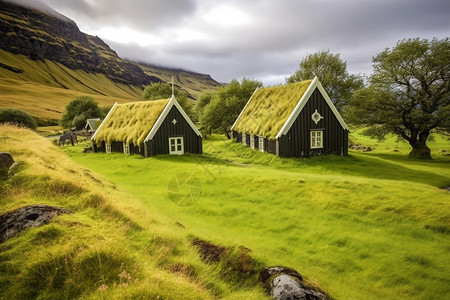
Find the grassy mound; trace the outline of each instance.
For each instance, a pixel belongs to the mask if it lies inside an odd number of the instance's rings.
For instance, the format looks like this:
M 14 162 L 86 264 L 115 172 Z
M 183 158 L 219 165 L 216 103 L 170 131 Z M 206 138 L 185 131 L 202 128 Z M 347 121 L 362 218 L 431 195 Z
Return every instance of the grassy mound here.
M 141 299 L 212 299 L 216 298 L 233 299 L 266 299 L 263 290 L 254 280 L 253 284 L 239 285 L 224 275 L 224 265 L 215 265 L 203 262 L 196 247 L 191 245 L 193 237 L 189 230 L 178 225 L 170 218 L 150 210 L 131 194 L 106 178 L 75 163 L 49 141 L 26 129 L 2 124 L 0 128 L 0 150 L 10 152 L 19 166 L 7 177 L 0 180 L 0 214 L 29 204 L 45 204 L 63 207 L 72 210 L 73 214 L 54 217 L 50 224 L 35 228 L 30 228 L 0 245 L 0 299 Z

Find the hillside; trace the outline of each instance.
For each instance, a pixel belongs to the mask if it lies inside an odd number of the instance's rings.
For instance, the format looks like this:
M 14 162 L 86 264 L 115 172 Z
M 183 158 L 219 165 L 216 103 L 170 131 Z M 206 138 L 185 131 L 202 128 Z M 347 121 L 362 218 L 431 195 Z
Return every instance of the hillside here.
M 49 60 L 55 63 L 59 63 L 73 70 L 80 70 L 90 73 L 97 73 L 104 74 L 108 79 L 121 84 L 140 86 L 159 79 L 147 75 L 135 64 L 123 60 L 105 43 L 98 37 L 94 37 L 81 32 L 73 21 L 61 15 L 57 16 L 43 13 L 34 9 L 24 7 L 4 1 L 0 1 L 2 8 L 0 16 L 0 30 L 1 36 L 0 49 L 16 54 L 21 54 L 33 60 Z M 64 84 L 59 84 L 64 88 Z
M 0 108 L 7 107 L 23 109 L 34 115 L 43 123 L 56 123 L 68 102 L 76 95 L 91 95 L 103 106 L 110 106 L 116 101 L 120 103 L 141 100 L 141 95 L 144 87 L 151 82 L 167 81 L 172 75 L 179 79 L 177 85 L 186 91 L 195 100 L 202 92 L 217 87 L 218 83 L 209 76 L 185 71 L 149 68 L 144 71 L 138 64 L 121 59 L 105 42 L 98 37 L 91 36 L 80 31 L 75 22 L 55 12 L 45 13 L 0 0 L 1 9 L 0 14 Z
M 204 93 L 222 86 L 223 85 L 216 81 L 207 74 L 203 74 L 185 70 L 179 69 L 160 67 L 162 66 L 156 66 L 144 63 L 138 63 L 145 73 L 149 75 L 154 76 L 160 79 L 165 82 L 171 82 L 173 77 L 174 81 L 174 85 L 178 88 L 187 92 L 189 98 L 193 99 L 197 99 Z

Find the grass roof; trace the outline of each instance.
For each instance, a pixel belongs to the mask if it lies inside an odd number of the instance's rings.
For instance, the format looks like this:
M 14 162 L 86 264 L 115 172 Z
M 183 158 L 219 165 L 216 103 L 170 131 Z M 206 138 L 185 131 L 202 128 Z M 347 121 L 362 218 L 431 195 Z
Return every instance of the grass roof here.
M 311 80 L 279 86 L 258 89 L 252 96 L 238 119 L 234 125 L 233 130 L 244 133 L 265 136 L 273 140 L 277 135 L 312 82 Z
M 113 141 L 119 141 L 138 146 L 142 144 L 157 120 L 168 103 L 171 99 L 165 99 L 163 100 L 159 100 L 135 102 L 124 104 L 117 104 L 110 113 L 107 119 L 105 119 L 104 123 L 97 132 L 94 138 L 95 142 L 105 141 L 110 144 Z

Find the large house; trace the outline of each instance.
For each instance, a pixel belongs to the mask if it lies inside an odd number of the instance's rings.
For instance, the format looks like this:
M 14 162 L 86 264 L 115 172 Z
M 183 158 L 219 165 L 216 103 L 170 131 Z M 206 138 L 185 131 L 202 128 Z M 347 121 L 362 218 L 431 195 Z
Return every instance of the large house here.
M 349 129 L 316 76 L 314 79 L 286 85 L 257 89 L 253 94 L 245 106 L 232 127 L 233 136 L 237 141 L 260 151 L 272 153 L 282 157 L 305 157 L 328 154 L 343 155 L 348 155 L 348 135 Z
M 173 95 L 172 98 L 159 100 L 135 102 L 124 104 L 115 104 L 109 112 L 91 139 L 93 146 L 95 152 L 121 152 L 125 154 L 139 154 L 145 157 L 155 156 L 161 154 L 167 154 L 202 153 L 202 139 L 201 134 L 177 101 Z

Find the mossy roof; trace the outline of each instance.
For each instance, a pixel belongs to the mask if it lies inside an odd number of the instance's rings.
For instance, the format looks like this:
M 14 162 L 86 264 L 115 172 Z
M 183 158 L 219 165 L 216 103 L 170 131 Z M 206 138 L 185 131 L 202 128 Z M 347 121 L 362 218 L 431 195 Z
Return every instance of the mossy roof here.
M 233 130 L 244 133 L 264 136 L 270 139 L 275 139 L 278 134 L 294 110 L 294 109 L 311 84 L 313 80 L 307 80 L 301 82 L 259 89 L 253 94 L 233 126 Z
M 113 108 L 96 133 L 93 139 L 96 142 L 105 141 L 110 144 L 113 141 L 118 141 L 139 146 L 143 143 L 150 131 L 153 127 L 166 106 L 169 103 L 170 99 L 164 99 L 160 100 L 146 101 L 128 103 L 126 104 L 116 104 Z

